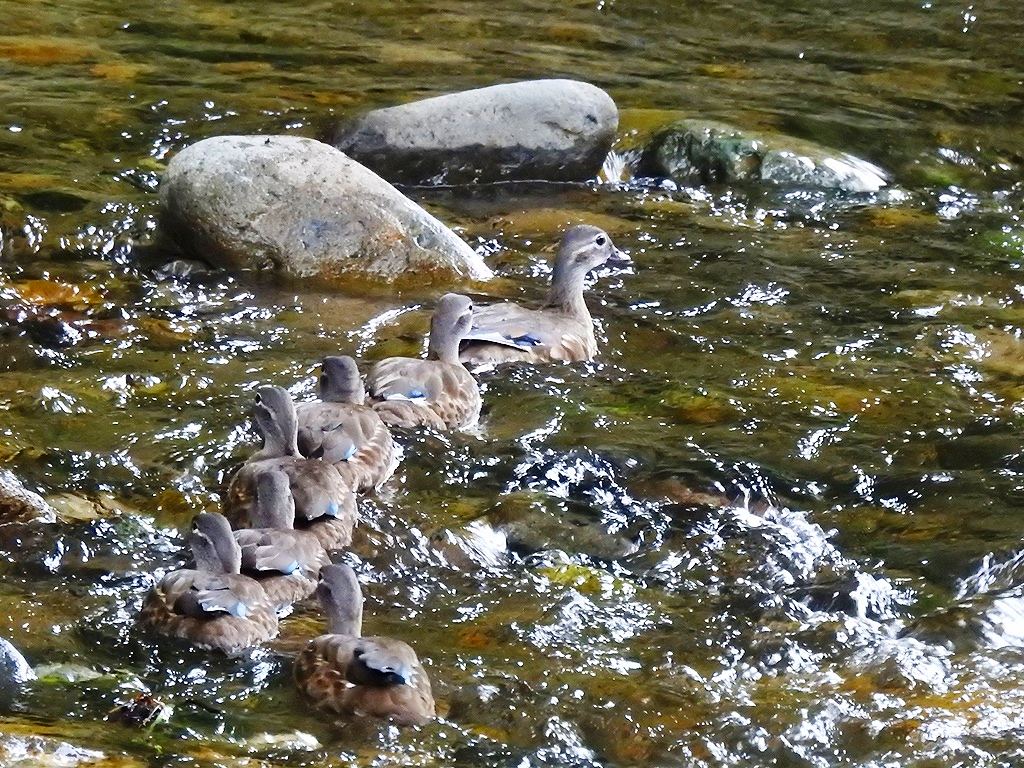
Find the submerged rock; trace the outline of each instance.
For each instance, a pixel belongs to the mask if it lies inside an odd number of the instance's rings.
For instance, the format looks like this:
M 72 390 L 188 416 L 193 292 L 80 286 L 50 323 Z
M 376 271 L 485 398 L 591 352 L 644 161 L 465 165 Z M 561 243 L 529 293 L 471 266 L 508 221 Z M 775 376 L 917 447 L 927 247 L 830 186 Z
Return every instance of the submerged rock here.
M 615 560 L 637 552 L 638 543 L 622 532 L 612 531 L 602 521 L 558 501 L 521 493 L 506 496 L 487 513 L 492 527 L 503 536 L 509 550 L 524 555 L 556 549 L 575 554 L 581 554 L 604 560 Z
M 562 79 L 510 83 L 455 93 L 370 112 L 340 130 L 333 144 L 393 182 L 415 184 L 458 184 L 518 180 L 580 181 L 596 177 L 612 144 L 618 124 L 618 109 L 608 94 L 589 83 Z
M 668 177 L 680 182 L 727 183 L 766 181 L 780 184 L 858 192 L 874 192 L 887 185 L 888 177 L 884 170 L 862 159 L 790 137 L 753 133 L 722 123 L 697 120 L 682 120 L 658 133 L 645 150 L 640 161 L 640 174 L 651 176 Z
M 23 655 L 6 639 L 0 637 L 0 691 L 9 690 L 12 686 L 20 685 L 37 677 Z
M 36 768 L 73 768 L 80 765 L 87 766 L 98 764 L 132 766 L 132 761 L 121 758 L 117 761 L 109 761 L 108 756 L 102 752 L 43 736 L 10 734 L 0 734 L 0 765 L 9 766 L 22 766 Z
M 328 145 L 309 139 L 291 136 L 226 136 L 207 139 L 187 147 L 170 161 L 160 188 L 163 229 L 190 255 L 227 268 L 275 269 L 299 277 L 335 277 L 352 273 L 390 280 L 407 273 L 455 278 L 488 279 L 492 274 L 481 258 L 450 229 L 368 169 Z

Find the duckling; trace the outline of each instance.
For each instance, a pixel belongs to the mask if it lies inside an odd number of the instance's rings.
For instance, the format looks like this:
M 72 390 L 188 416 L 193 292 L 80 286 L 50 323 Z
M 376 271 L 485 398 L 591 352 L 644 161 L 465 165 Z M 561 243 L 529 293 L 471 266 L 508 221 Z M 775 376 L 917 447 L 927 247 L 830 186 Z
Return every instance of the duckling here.
M 327 617 L 329 633 L 312 639 L 297 658 L 294 667 L 294 679 L 299 690 L 318 708 L 346 716 L 366 716 L 389 719 L 404 725 L 423 724 L 435 717 L 435 706 L 429 679 L 412 648 L 402 641 L 384 637 L 361 637 L 362 607 L 363 598 L 356 575 L 349 566 L 331 565 L 324 568 L 316 592 Z
M 294 405 L 287 391 L 280 387 L 266 386 L 257 389 L 252 414 L 263 440 L 263 447 L 240 468 L 229 482 L 225 504 L 226 513 L 237 525 L 248 526 L 255 495 L 258 476 L 266 471 L 279 471 L 287 475 L 295 507 L 296 528 L 312 530 L 326 550 L 345 548 L 351 543 L 352 530 L 357 518 L 357 509 L 353 491 L 333 466 L 317 458 L 302 458 L 297 449 L 297 419 Z
M 608 263 L 629 264 L 629 260 L 613 245 L 610 237 L 598 227 L 580 225 L 570 229 L 563 235 L 554 263 L 547 301 L 538 309 L 530 309 L 508 302 L 476 308 L 473 319 L 473 327 L 461 343 L 459 357 L 463 363 L 500 363 L 513 361 L 540 362 L 573 362 L 591 360 L 598 351 L 591 314 L 584 299 L 584 279 L 591 270 Z
M 293 530 L 295 509 L 287 475 L 278 471 L 267 471 L 259 474 L 256 481 L 256 500 L 252 510 L 252 522 L 255 527 L 234 532 L 234 537 L 241 548 L 241 572 L 260 582 L 280 616 L 288 612 L 293 604 L 313 594 L 321 568 L 331 562 L 314 532 Z
M 392 476 L 399 460 L 399 451 L 387 427 L 375 411 L 364 404 L 365 392 L 355 360 L 349 356 L 324 357 L 319 380 L 319 393 L 322 402 L 297 404 L 298 432 L 298 449 L 303 456 L 319 458 L 333 465 L 356 492 L 372 491 Z
M 240 574 L 242 552 L 225 517 L 215 513 L 201 513 L 195 517 L 187 537 L 197 568 L 174 571 L 165 575 L 146 597 L 137 622 L 161 634 L 186 640 L 199 648 L 220 651 L 229 655 L 236 655 L 263 641 L 273 638 L 278 632 L 277 615 L 266 592 L 258 582 Z
M 367 386 L 374 408 L 387 424 L 402 427 L 423 426 L 438 430 L 463 428 L 474 424 L 479 416 L 481 401 L 476 381 L 459 362 L 458 351 L 460 341 L 472 325 L 473 307 L 471 300 L 464 296 L 450 293 L 441 298 L 432 316 L 426 360 L 401 357 L 387 358 L 376 363 L 367 375 Z

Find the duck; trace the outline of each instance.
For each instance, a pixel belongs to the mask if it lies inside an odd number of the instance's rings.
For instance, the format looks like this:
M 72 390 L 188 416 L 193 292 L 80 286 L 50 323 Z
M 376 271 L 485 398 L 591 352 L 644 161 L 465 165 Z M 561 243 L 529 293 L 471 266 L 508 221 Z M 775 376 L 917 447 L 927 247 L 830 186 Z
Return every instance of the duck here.
M 496 364 L 517 361 L 536 363 L 589 361 L 596 355 L 598 350 L 593 320 L 584 298 L 585 278 L 590 271 L 606 264 L 629 265 L 629 258 L 615 247 L 607 233 L 595 226 L 581 225 L 570 228 L 563 236 L 553 265 L 551 282 L 546 301 L 538 309 L 531 309 L 512 302 L 507 302 L 478 307 L 474 313 L 472 328 L 460 344 L 459 359 L 467 365 Z
M 298 422 L 297 446 L 301 455 L 331 463 L 356 492 L 368 492 L 377 489 L 392 476 L 399 462 L 400 453 L 387 426 L 375 410 L 365 404 L 365 389 L 355 360 L 349 356 L 330 356 L 323 359 L 319 379 L 320 402 L 298 403 L 296 407 Z
M 279 471 L 267 471 L 259 474 L 256 481 L 256 499 L 251 512 L 252 528 L 234 531 L 234 537 L 241 549 L 241 573 L 255 579 L 263 587 L 279 615 L 287 615 L 293 604 L 314 594 L 320 569 L 331 561 L 315 534 L 311 531 L 293 530 L 295 509 L 287 475 Z
M 354 492 L 334 466 L 318 458 L 305 458 L 300 455 L 297 446 L 297 418 L 294 404 L 288 392 L 278 386 L 264 386 L 257 389 L 251 414 L 263 439 L 263 447 L 247 460 L 229 481 L 225 501 L 225 512 L 238 527 L 251 527 L 251 516 L 259 474 L 270 471 L 282 472 L 287 476 L 295 507 L 295 528 L 312 531 L 326 550 L 344 549 L 351 543 L 353 529 L 358 516 Z
M 363 598 L 358 580 L 352 568 L 341 563 L 323 568 L 316 593 L 327 618 L 329 633 L 313 638 L 295 660 L 294 679 L 299 692 L 318 709 L 348 717 L 369 717 L 387 719 L 401 725 L 421 725 L 433 719 L 436 713 L 430 681 L 413 648 L 404 642 L 393 638 L 361 636 Z
M 172 571 L 162 577 L 145 598 L 138 620 L 139 624 L 160 634 L 185 640 L 201 649 L 219 651 L 232 657 L 278 635 L 278 616 L 267 593 L 257 581 L 240 574 L 242 552 L 225 517 L 217 513 L 201 513 L 193 519 L 187 540 L 195 560 L 196 568 Z
M 439 299 L 431 320 L 426 359 L 399 357 L 387 358 L 376 363 L 367 374 L 366 386 L 375 410 L 387 424 L 398 427 L 424 427 L 440 431 L 470 427 L 478 421 L 481 407 L 479 388 L 474 378 L 459 361 L 459 342 L 472 326 L 473 303 L 467 296 L 450 293 Z

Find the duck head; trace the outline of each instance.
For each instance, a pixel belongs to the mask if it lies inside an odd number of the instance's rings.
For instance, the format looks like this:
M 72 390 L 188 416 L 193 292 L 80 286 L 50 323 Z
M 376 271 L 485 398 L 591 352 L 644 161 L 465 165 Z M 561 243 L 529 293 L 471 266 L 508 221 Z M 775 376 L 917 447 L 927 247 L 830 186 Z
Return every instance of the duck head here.
M 252 416 L 264 442 L 263 449 L 257 454 L 261 458 L 273 458 L 299 455 L 297 445 L 297 419 L 294 404 L 288 392 L 281 387 L 265 386 L 257 389 L 252 408 Z
M 295 512 L 295 505 L 288 476 L 281 471 L 268 471 L 259 473 L 256 482 L 256 496 L 251 515 L 253 526 L 259 528 L 269 528 L 287 530 L 294 528 Z
M 618 266 L 624 266 L 631 263 L 627 256 L 615 247 L 609 235 L 598 227 L 587 225 L 578 225 L 567 230 L 563 236 L 554 263 L 548 305 L 570 307 L 581 299 L 586 275 L 594 269 L 607 264 Z
M 315 592 L 328 620 L 329 633 L 359 637 L 361 633 L 362 611 L 363 598 L 358 580 L 352 568 L 342 564 L 325 565 L 321 570 L 319 582 Z
M 323 358 L 319 380 L 319 390 L 321 401 L 328 402 L 350 403 L 358 405 L 363 405 L 365 398 L 365 391 L 356 362 L 351 356 L 332 356 Z
M 241 550 L 233 535 L 227 519 L 218 513 L 201 513 L 193 518 L 191 530 L 187 537 L 198 570 L 214 573 L 239 574 L 241 566 Z
M 428 344 L 428 359 L 434 359 L 449 363 L 458 364 L 459 343 L 465 335 L 469 333 L 472 325 L 473 305 L 471 299 L 463 295 L 451 293 L 444 295 L 438 302 L 431 320 L 430 332 Z

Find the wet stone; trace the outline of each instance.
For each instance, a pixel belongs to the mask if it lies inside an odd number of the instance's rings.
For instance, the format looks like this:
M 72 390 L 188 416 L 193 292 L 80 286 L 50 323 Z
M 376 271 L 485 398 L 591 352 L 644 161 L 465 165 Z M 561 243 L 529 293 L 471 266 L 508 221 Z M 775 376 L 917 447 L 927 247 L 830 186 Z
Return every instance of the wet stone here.
M 12 686 L 19 685 L 37 678 L 31 667 L 23 656 L 14 645 L 4 638 L 0 638 L 0 692 L 8 690 Z
M 225 136 L 202 140 L 178 153 L 168 165 L 160 190 L 162 209 L 161 226 L 186 254 L 229 269 L 271 269 L 302 278 L 338 278 L 352 274 L 388 280 L 408 274 L 445 279 L 488 279 L 492 274 L 481 258 L 450 229 L 368 169 L 324 143 L 292 136 Z
M 0 523 L 36 521 L 41 522 L 54 522 L 56 518 L 55 510 L 40 496 L 26 488 L 16 476 L 8 470 L 0 470 Z
M 636 552 L 639 546 L 627 538 L 607 531 L 598 521 L 559 508 L 550 509 L 542 503 L 504 505 L 493 515 L 496 528 L 505 535 L 510 550 L 525 555 L 547 550 L 556 549 L 606 560 L 614 560 Z
M 417 184 L 462 184 L 520 180 L 581 181 L 596 177 L 612 144 L 618 123 L 617 106 L 603 90 L 584 82 L 557 79 L 518 82 L 465 91 L 370 112 L 340 129 L 333 144 L 394 183 Z
M 873 164 L 849 154 L 835 151 L 796 138 L 751 132 L 722 123 L 688 119 L 679 122 L 658 133 L 645 150 L 640 161 L 640 174 L 668 178 L 681 183 L 716 183 L 731 184 L 763 181 L 781 185 L 840 190 L 848 192 L 875 192 L 888 184 L 887 173 Z

